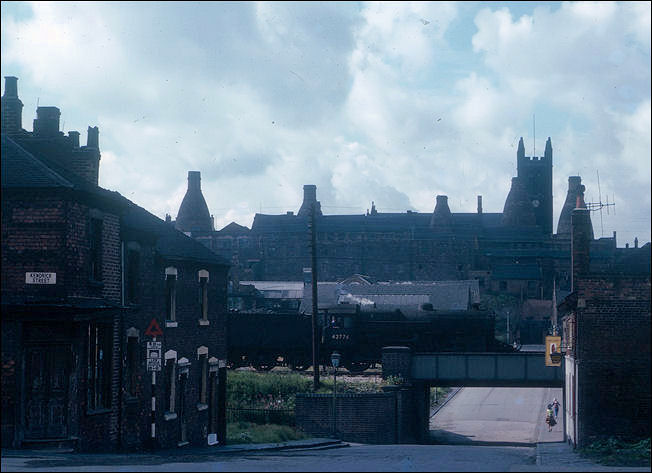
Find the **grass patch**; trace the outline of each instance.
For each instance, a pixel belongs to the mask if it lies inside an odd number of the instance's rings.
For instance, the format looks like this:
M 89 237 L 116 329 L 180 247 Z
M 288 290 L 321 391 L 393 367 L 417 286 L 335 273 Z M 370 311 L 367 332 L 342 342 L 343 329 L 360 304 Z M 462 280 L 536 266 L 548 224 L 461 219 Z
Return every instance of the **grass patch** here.
M 264 443 L 276 443 L 295 440 L 299 440 L 309 438 L 302 432 L 287 425 L 267 424 L 257 424 L 249 422 L 235 422 L 227 424 L 227 444 L 241 444 Z
M 294 401 L 296 393 L 310 391 L 312 386 L 311 380 L 298 374 L 283 374 L 229 371 L 227 386 L 227 406 L 233 408 L 294 409 Z
M 635 442 L 628 442 L 613 437 L 607 439 L 594 442 L 587 446 L 579 450 L 580 455 L 591 460 L 604 465 L 615 466 L 650 466 L 650 438 Z
M 337 379 L 337 393 L 365 393 L 382 392 L 382 383 L 370 381 L 357 382 Z M 334 385 L 332 376 L 327 377 L 323 376 L 320 379 L 320 387 L 317 392 L 319 394 L 327 394 L 333 392 L 333 385 Z M 307 392 L 312 392 L 312 383 L 310 388 Z

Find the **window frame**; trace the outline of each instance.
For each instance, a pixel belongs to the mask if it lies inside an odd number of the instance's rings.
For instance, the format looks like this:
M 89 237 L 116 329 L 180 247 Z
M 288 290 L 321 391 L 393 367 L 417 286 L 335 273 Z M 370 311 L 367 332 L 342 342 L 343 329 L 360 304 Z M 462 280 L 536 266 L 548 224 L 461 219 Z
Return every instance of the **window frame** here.
M 87 330 L 87 368 L 86 407 L 87 413 L 107 412 L 111 410 L 112 392 L 112 372 L 113 342 L 113 324 L 93 321 L 88 323 Z

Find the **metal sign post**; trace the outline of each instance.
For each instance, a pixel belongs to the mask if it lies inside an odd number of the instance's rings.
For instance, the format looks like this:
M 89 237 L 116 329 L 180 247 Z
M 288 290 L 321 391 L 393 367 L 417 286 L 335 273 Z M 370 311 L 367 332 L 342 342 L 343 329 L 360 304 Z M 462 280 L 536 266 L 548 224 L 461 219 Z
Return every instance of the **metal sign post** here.
M 156 399 L 155 395 L 156 377 L 156 372 L 161 371 L 162 367 L 161 358 L 162 342 L 156 340 L 156 337 L 162 335 L 163 333 L 155 318 L 151 320 L 145 334 L 153 337 L 153 341 L 147 343 L 147 370 L 152 372 L 151 391 L 151 438 L 153 442 L 156 437 Z

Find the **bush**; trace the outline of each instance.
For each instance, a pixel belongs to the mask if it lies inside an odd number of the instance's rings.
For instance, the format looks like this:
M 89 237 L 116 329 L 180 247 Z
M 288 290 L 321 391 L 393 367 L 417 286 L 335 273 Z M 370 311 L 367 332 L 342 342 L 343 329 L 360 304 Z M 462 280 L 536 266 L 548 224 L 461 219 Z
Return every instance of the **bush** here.
M 294 409 L 294 398 L 297 392 L 305 392 L 310 391 L 312 385 L 310 380 L 298 374 L 282 374 L 229 371 L 227 386 L 227 406 L 231 408 L 290 409 Z
M 227 424 L 227 444 L 257 443 L 275 443 L 308 438 L 304 433 L 285 425 L 268 424 L 262 425 L 243 421 Z
M 650 466 L 650 438 L 645 439 L 638 441 L 627 441 L 612 437 L 610 438 L 596 441 L 584 448 L 580 449 L 581 456 L 586 457 L 605 465 L 616 466 Z

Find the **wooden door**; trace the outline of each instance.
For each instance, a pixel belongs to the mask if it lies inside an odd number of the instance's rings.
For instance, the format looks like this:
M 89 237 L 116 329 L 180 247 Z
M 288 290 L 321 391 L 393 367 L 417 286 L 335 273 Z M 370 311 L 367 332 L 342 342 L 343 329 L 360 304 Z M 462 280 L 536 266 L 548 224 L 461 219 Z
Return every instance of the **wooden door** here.
M 25 357 L 25 439 L 43 439 L 64 438 L 68 437 L 68 412 L 69 380 L 71 360 L 71 345 L 54 345 L 50 346 L 35 346 L 26 348 Z

